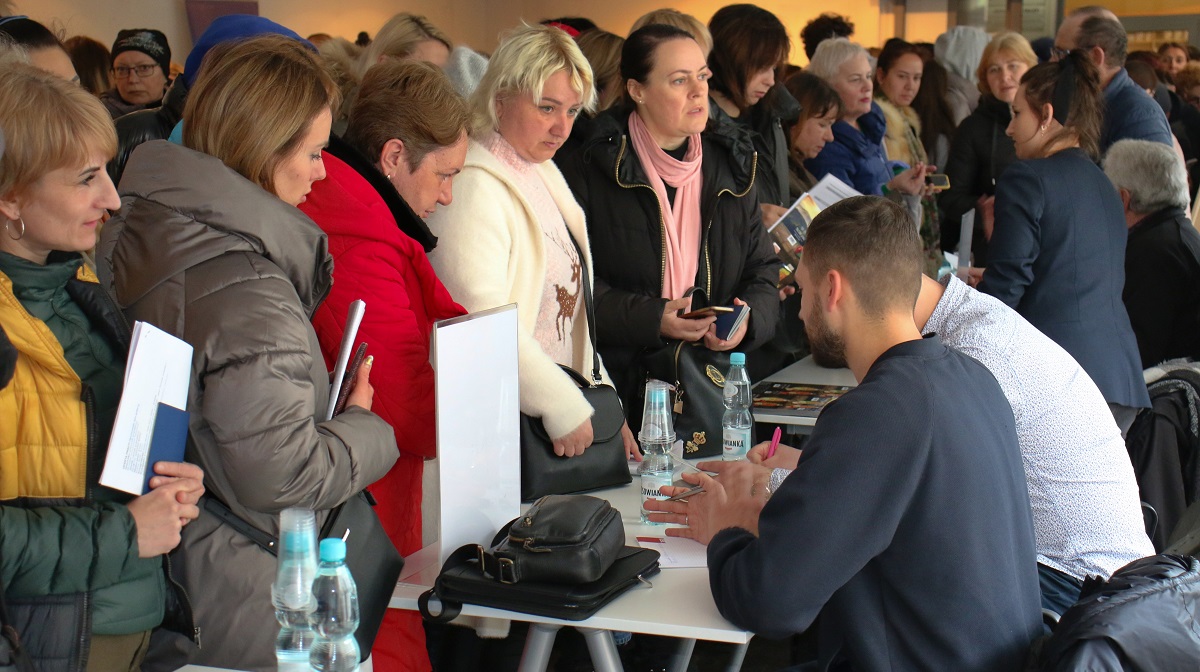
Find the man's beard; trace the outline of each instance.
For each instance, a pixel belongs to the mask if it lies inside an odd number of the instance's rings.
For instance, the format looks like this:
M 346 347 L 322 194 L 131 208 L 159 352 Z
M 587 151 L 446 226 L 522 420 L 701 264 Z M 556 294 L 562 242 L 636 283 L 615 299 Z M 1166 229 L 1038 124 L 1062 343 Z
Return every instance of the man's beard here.
M 809 320 L 804 322 L 805 330 L 809 340 L 813 361 L 820 366 L 828 368 L 843 368 L 847 366 L 845 355 L 845 344 L 841 336 L 831 330 L 823 318 L 822 308 L 818 300 L 818 304 L 811 313 Z

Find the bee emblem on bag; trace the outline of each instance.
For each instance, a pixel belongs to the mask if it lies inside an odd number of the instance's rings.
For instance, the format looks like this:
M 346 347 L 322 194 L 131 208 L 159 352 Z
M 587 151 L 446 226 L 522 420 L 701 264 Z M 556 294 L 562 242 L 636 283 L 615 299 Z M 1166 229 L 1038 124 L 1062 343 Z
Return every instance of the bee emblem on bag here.
M 707 442 L 705 431 L 699 431 L 693 433 L 692 439 L 686 442 L 684 446 L 685 453 L 693 453 L 699 451 L 701 447 Z
M 726 382 L 725 377 L 715 366 L 710 364 L 705 366 L 705 374 L 713 383 L 715 385 L 723 388 Z

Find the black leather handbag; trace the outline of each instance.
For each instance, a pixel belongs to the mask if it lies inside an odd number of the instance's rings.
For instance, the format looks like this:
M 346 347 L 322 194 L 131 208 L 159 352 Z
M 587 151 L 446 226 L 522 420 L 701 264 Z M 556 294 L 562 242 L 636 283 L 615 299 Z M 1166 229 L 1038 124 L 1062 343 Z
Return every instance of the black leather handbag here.
M 441 624 L 455 618 L 466 603 L 572 620 L 584 620 L 621 593 L 658 572 L 658 551 L 624 546 L 624 532 L 620 514 L 604 500 L 587 496 L 551 496 L 540 499 L 522 516 L 505 525 L 495 537 L 490 550 L 476 544 L 463 545 L 446 560 L 433 588 L 418 598 L 418 609 L 427 620 Z M 429 610 L 429 601 L 436 597 L 443 604 L 437 615 Z
M 644 360 L 647 378 L 661 380 L 673 386 L 672 399 L 674 429 L 677 437 L 684 442 L 684 457 L 690 459 L 716 456 L 722 454 L 722 439 L 721 420 L 724 412 L 723 395 L 726 374 L 730 365 L 730 353 L 710 350 L 701 343 L 672 340 L 667 345 L 647 354 Z M 693 297 L 692 310 L 709 305 L 704 291 L 693 287 L 684 295 Z
M 355 582 L 359 599 L 360 622 L 355 634 L 364 661 L 368 656 L 403 568 L 404 560 L 389 538 L 373 508 L 377 503 L 370 493 L 364 490 L 330 511 L 324 524 L 319 531 L 319 539 L 334 537 L 343 538 L 346 543 L 346 564 Z M 202 500 L 206 511 L 218 517 L 272 555 L 277 555 L 278 538 L 258 529 L 232 512 L 223 502 L 210 495 Z
M 554 453 L 552 439 L 548 435 L 540 418 L 521 414 L 521 501 L 532 501 L 545 495 L 577 493 L 631 483 L 632 479 L 621 433 L 625 418 L 619 395 L 613 387 L 601 382 L 599 353 L 596 348 L 596 327 L 590 275 L 581 250 L 572 237 L 580 259 L 585 307 L 593 355 L 591 382 L 569 367 L 560 366 L 578 385 L 594 411 L 592 418 L 593 442 L 582 454 L 574 457 L 562 457 Z

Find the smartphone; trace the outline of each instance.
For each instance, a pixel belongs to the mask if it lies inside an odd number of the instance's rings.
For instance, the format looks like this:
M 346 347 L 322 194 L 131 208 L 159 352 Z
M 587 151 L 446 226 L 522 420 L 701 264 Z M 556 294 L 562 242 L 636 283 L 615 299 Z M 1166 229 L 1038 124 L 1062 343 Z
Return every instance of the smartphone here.
M 701 319 L 716 316 L 721 313 L 731 313 L 735 311 L 732 307 L 724 306 L 710 306 L 679 315 L 684 319 Z
M 926 177 L 926 183 L 934 189 L 940 191 L 950 189 L 950 182 L 948 176 L 944 174 L 928 174 Z

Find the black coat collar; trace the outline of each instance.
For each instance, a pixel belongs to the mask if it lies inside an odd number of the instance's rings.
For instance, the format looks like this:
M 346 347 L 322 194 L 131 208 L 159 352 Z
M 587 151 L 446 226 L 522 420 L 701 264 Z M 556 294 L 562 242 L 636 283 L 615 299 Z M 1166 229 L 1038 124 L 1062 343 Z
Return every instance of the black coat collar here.
M 391 183 L 367 157 L 336 135 L 331 135 L 329 145 L 326 151 L 352 168 L 374 188 L 388 207 L 401 231 L 421 245 L 427 254 L 436 247 L 437 238 L 423 221 L 402 198 Z

